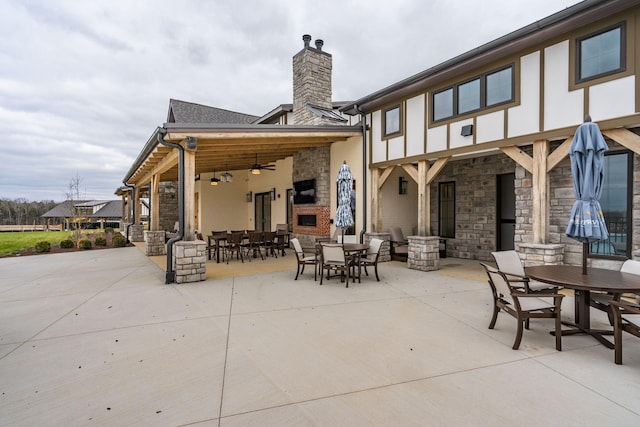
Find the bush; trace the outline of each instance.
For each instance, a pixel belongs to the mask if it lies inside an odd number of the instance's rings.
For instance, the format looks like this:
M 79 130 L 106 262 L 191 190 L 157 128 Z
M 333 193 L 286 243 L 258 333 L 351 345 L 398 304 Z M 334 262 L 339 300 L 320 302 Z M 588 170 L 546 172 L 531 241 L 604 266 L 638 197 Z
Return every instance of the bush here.
M 107 245 L 107 242 L 105 238 L 100 236 L 97 236 L 95 239 L 95 245 L 98 246 L 103 246 L 103 247 Z
M 86 239 L 82 239 L 78 241 L 78 248 L 83 249 L 90 249 L 92 248 L 92 244 L 90 240 Z
M 106 227 L 105 229 L 105 233 L 110 234 L 112 234 L 114 232 L 114 228 L 110 227 Z
M 67 239 L 60 242 L 60 248 L 66 249 L 73 248 L 74 246 L 73 240 Z
M 112 239 L 112 245 L 115 247 L 124 247 L 126 244 L 126 240 L 124 236 L 120 235 L 114 235 Z
M 35 249 L 37 253 L 39 253 L 50 252 L 51 248 L 51 243 L 47 241 L 40 241 L 35 244 Z

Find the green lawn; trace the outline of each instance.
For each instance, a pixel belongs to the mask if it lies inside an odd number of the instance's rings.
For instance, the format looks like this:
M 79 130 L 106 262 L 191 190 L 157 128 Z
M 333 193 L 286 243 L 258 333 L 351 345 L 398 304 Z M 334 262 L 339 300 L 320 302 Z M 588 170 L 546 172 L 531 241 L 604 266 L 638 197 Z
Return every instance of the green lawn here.
M 42 241 L 49 241 L 52 245 L 57 244 L 64 240 L 72 237 L 72 232 L 64 231 L 36 231 L 34 232 L 4 232 L 0 233 L 0 255 L 4 255 L 13 253 L 17 251 L 34 247 L 37 242 Z M 103 231 L 101 230 L 83 230 L 83 234 Z

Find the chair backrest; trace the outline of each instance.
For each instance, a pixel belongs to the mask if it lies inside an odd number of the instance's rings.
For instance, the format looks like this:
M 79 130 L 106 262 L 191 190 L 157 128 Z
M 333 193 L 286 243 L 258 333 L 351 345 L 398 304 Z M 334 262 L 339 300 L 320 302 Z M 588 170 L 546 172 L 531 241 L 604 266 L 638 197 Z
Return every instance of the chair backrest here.
M 295 252 L 301 256 L 303 256 L 303 250 L 299 241 L 297 238 L 292 238 L 289 242 L 293 245 Z
M 248 233 L 248 238 L 250 243 L 254 243 L 261 242 L 263 238 L 263 232 L 259 231 L 252 231 Z
M 368 254 L 372 254 L 370 255 L 376 254 L 376 256 L 379 252 L 383 241 L 384 240 L 376 238 L 372 238 L 369 244 Z
M 341 244 L 322 244 L 323 263 L 345 263 L 345 255 L 344 250 Z
M 391 241 L 396 242 L 405 242 L 407 241 L 400 227 L 391 227 L 390 229 Z
M 506 251 L 490 252 L 493 257 L 499 270 L 506 274 L 511 274 L 521 276 L 526 276 L 522 262 L 518 254 L 515 250 L 508 250 Z
M 620 270 L 621 272 L 635 274 L 640 275 L 640 261 L 632 260 L 626 260 L 623 264 Z
M 264 242 L 272 242 L 275 240 L 276 236 L 276 232 L 272 231 L 267 231 L 269 232 L 264 232 L 263 239 Z
M 232 232 L 227 235 L 227 241 L 231 243 L 233 245 L 238 245 L 243 242 L 242 241 L 244 232 Z
M 484 268 L 488 276 L 489 282 L 494 288 L 498 296 L 506 300 L 511 301 L 511 290 L 507 282 L 504 277 L 497 268 L 488 265 L 483 263 L 480 263 Z

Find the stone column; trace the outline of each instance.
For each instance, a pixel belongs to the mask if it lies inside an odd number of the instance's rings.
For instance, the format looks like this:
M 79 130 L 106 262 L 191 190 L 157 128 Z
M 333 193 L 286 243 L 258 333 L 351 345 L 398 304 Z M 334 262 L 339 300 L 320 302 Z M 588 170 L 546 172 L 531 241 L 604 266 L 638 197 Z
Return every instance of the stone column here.
M 439 270 L 440 266 L 439 247 L 439 236 L 408 236 L 409 245 L 407 262 L 408 268 L 423 271 L 430 271 Z
M 364 243 L 367 244 L 374 238 L 378 238 L 383 240 L 380 250 L 378 261 L 383 262 L 391 261 L 390 233 L 369 232 L 364 235 Z
M 144 231 L 144 237 L 146 244 L 145 254 L 148 256 L 166 255 L 165 231 Z
M 179 241 L 174 244 L 173 249 L 173 261 L 175 276 L 175 282 L 178 284 L 202 281 L 206 280 L 206 242 L 198 240 L 192 241 Z
M 145 240 L 144 237 L 144 226 L 142 225 L 136 224 L 132 224 L 129 228 L 129 238 L 131 242 L 142 242 Z

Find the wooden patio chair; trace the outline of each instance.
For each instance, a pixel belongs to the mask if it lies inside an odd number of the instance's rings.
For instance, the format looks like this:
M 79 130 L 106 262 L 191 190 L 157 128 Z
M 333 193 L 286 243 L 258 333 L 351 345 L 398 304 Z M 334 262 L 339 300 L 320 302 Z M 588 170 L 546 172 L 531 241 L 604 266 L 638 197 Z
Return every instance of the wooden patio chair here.
M 522 291 L 522 286 L 515 286 L 509 282 L 509 276 L 500 271 L 496 268 L 480 262 L 488 276 L 488 282 L 492 290 L 494 307 L 489 329 L 494 329 L 500 309 L 516 318 L 518 323 L 516 336 L 512 349 L 517 350 L 520 345 L 524 329 L 528 329 L 528 320 L 535 318 L 555 318 L 555 327 L 556 349 L 561 352 L 561 303 L 564 295 L 556 293 L 526 293 Z M 540 298 L 553 298 L 553 304 L 547 301 Z
M 369 244 L 369 248 L 366 255 L 360 256 L 360 267 L 364 267 L 365 274 L 368 276 L 367 266 L 371 266 L 374 267 L 376 277 L 377 281 L 380 281 L 377 268 L 380 251 L 383 240 L 376 238 L 372 238 Z
M 349 281 L 349 272 L 351 267 L 345 254 L 343 246 L 340 244 L 334 244 L 326 243 L 321 245 L 322 251 L 320 274 L 321 276 L 320 285 L 323 285 L 324 271 L 327 270 L 327 279 L 330 279 L 330 271 L 340 272 L 342 276 L 346 276 L 346 286 L 348 289 Z
M 610 305 L 613 317 L 614 335 L 614 360 L 616 364 L 622 364 L 622 331 L 626 332 L 636 336 L 636 337 L 640 337 L 640 296 L 637 295 L 635 304 L 624 301 L 619 301 L 611 300 Z
M 515 250 L 491 252 L 497 266 L 498 270 L 507 275 L 512 286 L 521 288 L 525 293 L 550 292 L 557 292 L 557 286 L 532 280 L 526 275 L 522 262 L 518 254 Z
M 236 259 L 240 258 L 240 259 L 244 264 L 243 253 L 243 249 L 242 244 L 244 236 L 244 232 L 240 232 L 232 233 L 234 232 L 227 234 L 227 244 L 225 250 L 225 255 L 227 259 L 227 265 L 233 253 L 236 253 Z
M 318 280 L 317 279 L 317 271 L 318 259 L 317 255 L 305 255 L 305 254 L 298 239 L 293 237 L 290 242 L 293 246 L 296 254 L 297 262 L 297 269 L 296 276 L 294 280 L 297 280 L 298 276 L 303 273 L 305 266 L 309 265 L 313 265 L 314 269 L 314 281 Z

